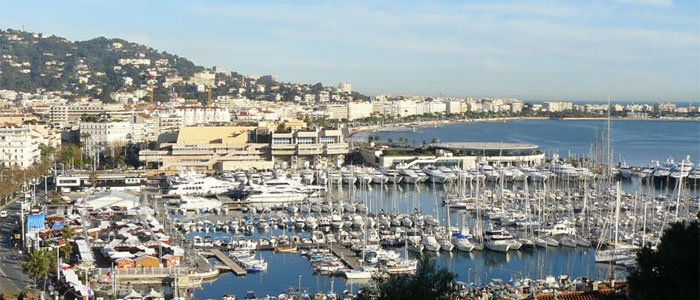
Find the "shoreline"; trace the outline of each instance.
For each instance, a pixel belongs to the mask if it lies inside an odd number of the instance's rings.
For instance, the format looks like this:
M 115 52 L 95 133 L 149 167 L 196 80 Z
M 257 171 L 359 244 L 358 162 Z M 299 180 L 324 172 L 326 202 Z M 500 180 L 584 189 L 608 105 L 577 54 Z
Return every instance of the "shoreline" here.
M 390 124 L 365 126 L 348 128 L 349 133 L 347 138 L 351 138 L 357 135 L 368 132 L 385 131 L 407 131 L 411 127 L 430 127 L 442 125 L 464 124 L 471 123 L 490 123 L 497 122 L 520 121 L 550 120 L 561 121 L 606 121 L 607 117 L 575 117 L 555 119 L 548 117 L 504 117 L 500 118 L 473 119 L 451 120 L 437 120 L 417 122 L 418 121 L 396 123 Z M 616 118 L 611 118 L 611 121 L 647 121 L 656 122 L 660 121 L 683 122 L 700 122 L 700 118 Z

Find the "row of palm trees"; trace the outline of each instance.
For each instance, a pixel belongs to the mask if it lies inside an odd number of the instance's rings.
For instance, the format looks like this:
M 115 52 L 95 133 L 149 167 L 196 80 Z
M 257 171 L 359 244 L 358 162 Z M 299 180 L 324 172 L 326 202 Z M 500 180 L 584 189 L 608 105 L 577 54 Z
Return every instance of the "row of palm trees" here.
M 32 276 L 34 283 L 34 287 L 37 287 L 37 279 L 43 279 L 43 286 L 42 290 L 45 291 L 48 279 L 48 275 L 53 273 L 58 272 L 58 255 L 65 262 L 70 262 L 71 255 L 73 251 L 71 240 L 75 234 L 75 232 L 69 225 L 65 225 L 60 232 L 61 239 L 64 243 L 62 246 L 54 245 L 54 247 L 58 247 L 58 250 L 48 247 L 32 250 L 23 265 L 23 269 Z M 59 252 L 57 256 L 55 251 Z

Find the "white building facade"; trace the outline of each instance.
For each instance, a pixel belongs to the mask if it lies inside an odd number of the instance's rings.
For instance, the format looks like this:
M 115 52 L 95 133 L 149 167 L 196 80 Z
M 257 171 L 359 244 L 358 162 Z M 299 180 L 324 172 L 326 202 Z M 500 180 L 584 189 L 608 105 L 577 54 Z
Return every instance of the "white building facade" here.
M 40 160 L 41 152 L 39 146 L 40 142 L 40 138 L 33 133 L 32 130 L 25 126 L 6 126 L 0 128 L 0 163 L 4 168 L 15 167 L 24 169 L 32 165 Z

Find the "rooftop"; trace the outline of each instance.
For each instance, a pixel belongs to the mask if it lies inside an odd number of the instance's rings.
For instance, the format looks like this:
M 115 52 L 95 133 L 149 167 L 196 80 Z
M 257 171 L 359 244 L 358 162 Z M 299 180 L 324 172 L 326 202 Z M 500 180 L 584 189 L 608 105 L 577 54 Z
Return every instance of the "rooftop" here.
M 533 144 L 515 143 L 489 142 L 448 142 L 444 143 L 434 143 L 430 146 L 438 149 L 457 150 L 473 150 L 488 151 L 511 150 L 535 150 L 539 147 Z

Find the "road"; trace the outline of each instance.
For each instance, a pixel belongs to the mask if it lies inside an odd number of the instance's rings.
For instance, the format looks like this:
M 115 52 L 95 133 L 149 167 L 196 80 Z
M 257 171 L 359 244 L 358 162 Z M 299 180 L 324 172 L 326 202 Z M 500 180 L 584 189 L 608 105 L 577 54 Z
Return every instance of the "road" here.
M 16 201 L 3 209 L 8 212 L 8 216 L 0 219 L 0 292 L 6 295 L 16 295 L 21 290 L 28 287 L 32 282 L 27 275 L 25 275 L 22 269 L 21 263 L 16 259 L 15 255 L 12 251 L 11 236 L 19 221 L 20 203 Z

